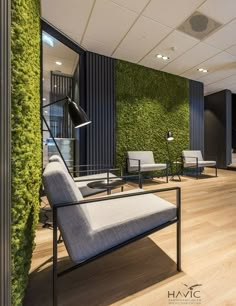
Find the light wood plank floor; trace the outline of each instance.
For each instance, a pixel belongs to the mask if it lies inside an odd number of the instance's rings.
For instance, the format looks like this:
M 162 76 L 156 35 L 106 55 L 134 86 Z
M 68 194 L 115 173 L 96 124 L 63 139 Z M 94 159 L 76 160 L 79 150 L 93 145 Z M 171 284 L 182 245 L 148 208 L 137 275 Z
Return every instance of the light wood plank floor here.
M 156 306 L 173 305 L 173 301 L 168 298 L 168 292 L 187 292 L 186 285 L 202 284 L 198 288 L 200 300 L 184 298 L 178 298 L 175 305 L 193 305 L 216 306 L 236 306 L 236 172 L 219 170 L 219 177 L 203 177 L 199 180 L 184 177 L 181 182 L 171 182 L 167 184 L 161 184 L 154 181 L 148 181 L 145 185 L 144 189 L 178 186 L 182 187 L 182 273 L 177 272 L 175 263 L 176 253 L 176 226 L 174 225 L 104 257 L 59 279 L 59 305 L 70 306 L 106 306 L 110 305 L 141 306 Z M 51 296 L 51 263 L 49 259 L 52 255 L 52 230 L 44 228 L 39 224 L 36 236 L 36 246 L 33 257 L 28 289 L 24 306 L 45 306 L 52 305 Z M 66 266 L 69 262 L 64 246 L 60 243 L 60 267 Z M 171 201 L 175 201 L 175 193 L 162 193 L 163 198 Z M 207 173 L 211 174 L 215 172 L 208 168 Z

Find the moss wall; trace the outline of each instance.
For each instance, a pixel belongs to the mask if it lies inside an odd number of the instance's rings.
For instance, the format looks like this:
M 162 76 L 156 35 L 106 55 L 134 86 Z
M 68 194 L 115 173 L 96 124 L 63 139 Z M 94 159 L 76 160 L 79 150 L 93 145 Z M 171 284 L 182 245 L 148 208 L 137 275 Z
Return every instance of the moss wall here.
M 40 0 L 12 0 L 12 22 L 11 27 L 12 37 L 11 41 L 12 55 L 12 119 L 12 224 L 12 306 L 22 305 L 22 301 L 27 284 L 28 275 L 34 243 L 35 229 L 38 220 L 39 202 L 39 190 L 41 178 L 41 142 L 40 119 Z
M 165 135 L 168 130 L 172 131 L 174 135 L 174 140 L 169 144 L 171 159 L 181 155 L 181 151 L 189 147 L 189 81 L 184 78 L 123 61 L 116 61 L 116 93 L 117 113 L 116 124 L 117 128 L 116 149 L 116 162 L 117 166 L 124 166 L 127 151 L 132 150 L 150 150 L 154 152 L 154 157 L 157 162 L 165 162 L 167 159 L 167 148 L 165 139 Z

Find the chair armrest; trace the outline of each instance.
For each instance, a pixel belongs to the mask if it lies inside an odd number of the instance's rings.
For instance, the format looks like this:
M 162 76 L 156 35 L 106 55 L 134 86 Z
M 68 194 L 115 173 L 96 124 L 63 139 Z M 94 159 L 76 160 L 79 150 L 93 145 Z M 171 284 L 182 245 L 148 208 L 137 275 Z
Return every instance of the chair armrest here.
M 185 158 L 192 158 L 196 159 L 196 164 L 198 167 L 198 159 L 199 161 L 198 157 L 190 156 L 184 156 L 183 159 L 184 162 Z
M 138 170 L 140 173 L 141 167 L 141 160 L 140 159 L 136 159 L 127 157 L 126 160 L 128 166 L 128 161 L 130 160 L 134 160 L 138 161 Z
M 97 202 L 104 201 L 109 201 L 121 198 L 126 198 L 134 196 L 139 196 L 153 193 L 157 193 L 171 191 L 175 190 L 176 191 L 176 195 L 177 209 L 180 210 L 181 206 L 181 188 L 179 187 L 171 187 L 169 188 L 158 189 L 143 191 L 141 189 L 141 191 L 133 193 L 128 193 L 123 195 L 121 194 L 117 195 L 113 195 L 105 197 L 96 198 L 87 200 L 83 200 L 76 202 L 62 203 L 58 203 L 53 205 L 53 210 L 55 210 L 59 208 L 68 207 L 76 205 L 80 205 Z
M 81 179 L 76 178 L 75 182 L 77 183 L 78 182 L 95 181 L 100 181 L 108 178 L 110 180 L 121 179 L 128 180 L 130 178 L 137 178 L 137 175 L 124 175 L 112 177 L 107 178 L 106 173 L 104 173 L 104 177 L 103 178 L 99 177 L 101 178 L 89 178 L 83 179 L 83 177 L 81 177 Z

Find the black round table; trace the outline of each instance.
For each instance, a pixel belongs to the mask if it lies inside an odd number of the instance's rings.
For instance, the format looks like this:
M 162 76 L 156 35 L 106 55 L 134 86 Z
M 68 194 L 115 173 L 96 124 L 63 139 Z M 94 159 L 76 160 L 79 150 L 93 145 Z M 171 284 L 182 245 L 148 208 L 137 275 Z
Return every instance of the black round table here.
M 103 179 L 105 180 L 95 181 L 91 182 L 87 184 L 88 187 L 98 189 L 106 189 L 108 194 L 111 194 L 111 190 L 116 188 L 121 187 L 121 191 L 123 192 L 123 187 L 126 183 L 126 181 L 119 179 L 109 179 L 109 182 L 107 179 Z

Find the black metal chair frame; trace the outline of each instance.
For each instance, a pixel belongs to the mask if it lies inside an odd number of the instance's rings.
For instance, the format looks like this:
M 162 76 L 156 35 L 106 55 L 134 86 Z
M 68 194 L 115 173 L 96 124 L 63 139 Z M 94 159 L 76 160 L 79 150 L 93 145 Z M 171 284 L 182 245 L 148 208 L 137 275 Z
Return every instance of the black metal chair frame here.
M 143 238 L 149 235 L 166 227 L 175 223 L 177 224 L 176 232 L 177 250 L 176 258 L 177 268 L 178 271 L 181 271 L 181 187 L 173 187 L 171 188 L 167 188 L 145 191 L 133 193 L 122 195 L 121 194 L 107 197 L 96 198 L 87 200 L 83 200 L 78 202 L 66 203 L 60 203 L 53 205 L 53 306 L 57 306 L 57 296 L 58 288 L 57 284 L 58 278 L 70 272 L 95 260 L 131 243 Z M 72 266 L 58 273 L 57 260 L 58 262 L 58 249 L 57 245 L 58 225 L 57 215 L 58 209 L 72 206 L 98 202 L 103 201 L 109 201 L 121 198 L 126 198 L 139 195 L 140 196 L 152 193 L 156 193 L 170 191 L 174 190 L 176 191 L 176 203 L 177 213 L 176 218 L 143 233 L 126 241 L 96 255 L 78 264 Z
M 198 179 L 201 174 L 201 168 L 205 168 L 203 166 L 199 167 L 199 161 L 198 157 L 189 156 L 185 156 L 183 157 L 182 155 L 182 161 L 183 169 L 185 168 L 189 169 L 194 168 L 195 170 L 196 175 L 196 179 Z M 192 166 L 186 167 L 184 167 L 184 159 L 186 158 L 192 158 L 196 159 L 196 164 Z M 210 167 L 214 167 L 215 169 L 215 177 L 219 176 L 218 175 L 217 160 L 215 166 L 208 166 Z
M 139 188 L 142 188 L 143 182 L 143 177 L 141 169 L 141 161 L 140 159 L 136 159 L 127 157 L 126 160 L 126 164 L 127 174 L 128 172 L 128 161 L 130 160 L 134 160 L 138 161 L 138 170 L 133 172 L 138 172 Z M 169 167 L 169 163 L 167 160 L 166 164 L 167 166 L 165 170 L 166 182 L 167 183 L 168 183 Z M 164 171 L 162 170 L 155 170 L 156 171 Z M 162 177 L 160 176 L 154 176 L 157 177 Z M 154 171 L 154 170 L 153 170 L 152 170 L 149 172 Z M 146 171 L 148 172 L 150 171 Z

